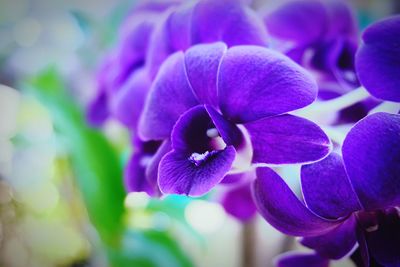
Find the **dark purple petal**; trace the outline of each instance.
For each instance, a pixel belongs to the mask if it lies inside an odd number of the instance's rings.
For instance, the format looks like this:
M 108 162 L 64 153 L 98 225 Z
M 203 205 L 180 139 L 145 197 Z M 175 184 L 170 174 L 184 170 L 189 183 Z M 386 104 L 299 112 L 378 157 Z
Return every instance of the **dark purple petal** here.
M 145 171 L 147 181 L 152 187 L 154 191 L 160 194 L 158 186 L 158 170 L 159 164 L 164 155 L 171 151 L 172 149 L 171 143 L 169 139 L 168 139 L 164 141 L 163 142 L 149 161 Z
M 213 151 L 203 154 L 201 160 L 196 161 L 192 159 L 192 156 L 178 151 L 172 151 L 166 154 L 160 163 L 159 168 L 159 178 L 158 176 L 159 187 L 162 193 L 169 194 L 183 194 L 191 196 L 200 196 L 205 194 L 211 190 L 215 185 L 219 183 L 230 169 L 235 157 L 235 149 L 231 146 L 227 146 L 224 150 L 218 151 Z
M 226 51 L 227 48 L 225 44 L 218 42 L 220 43 L 197 45 L 186 51 L 185 56 L 186 69 L 189 81 L 200 103 L 209 104 L 214 107 L 217 107 L 217 74 L 221 58 Z
M 316 41 L 324 35 L 328 25 L 328 15 L 325 6 L 319 1 L 292 1 L 281 6 L 271 13 L 266 15 L 264 20 L 270 34 L 281 39 L 293 41 L 298 45 L 310 44 Z
M 344 163 L 351 183 L 363 207 L 368 210 L 379 209 L 384 209 L 388 207 L 400 205 L 400 122 L 400 115 L 384 113 L 376 113 L 366 117 L 357 123 L 349 132 L 343 144 L 342 150 Z
M 242 133 L 238 127 L 233 123 L 227 120 L 219 113 L 213 108 L 211 106 L 205 105 L 205 108 L 210 117 L 219 133 L 219 134 L 227 145 L 234 145 L 236 149 L 237 148 L 243 143 L 244 139 Z
M 211 128 L 215 128 L 204 106 L 200 105 L 192 108 L 180 116 L 173 129 L 171 137 L 172 141 L 172 147 L 176 150 L 183 151 L 189 153 L 195 152 L 198 153 L 203 153 L 208 150 L 212 148 L 211 144 L 212 140 L 207 134 L 207 131 Z
M 112 101 L 112 112 L 114 116 L 126 126 L 134 130 L 136 129 L 139 118 L 142 111 L 147 94 L 151 85 L 151 82 L 146 71 L 141 69 L 133 73 L 127 81 L 116 94 Z
M 327 1 L 325 2 L 329 17 L 330 21 L 329 28 L 329 32 L 324 34 L 328 34 L 326 38 L 330 39 L 330 38 L 334 39 L 340 36 L 353 41 L 357 42 L 358 36 L 358 30 L 356 17 L 348 1 L 344 0 L 340 0 L 338 1 Z
M 306 119 L 287 114 L 271 117 L 245 124 L 245 127 L 249 133 L 251 142 L 253 147 L 253 162 L 258 163 L 278 164 L 297 163 L 302 163 L 319 160 L 328 155 L 331 149 L 331 144 L 329 139 L 319 126 Z
M 315 100 L 317 92 L 317 86 L 311 75 L 287 57 L 267 48 L 252 46 L 237 46 L 229 49 L 224 56 L 222 60 L 218 76 L 218 91 L 219 105 L 223 114 L 229 119 L 236 122 L 245 122 L 252 121 L 269 116 L 273 116 L 295 110 L 306 106 Z
M 153 187 L 149 184 L 146 178 L 145 172 L 146 162 L 152 156 L 144 155 L 140 153 L 136 153 L 132 155 L 127 164 L 124 171 L 124 181 L 125 187 L 128 192 L 145 192 L 149 195 L 152 196 L 154 193 Z
M 378 227 L 376 231 L 366 232 L 366 239 L 371 256 L 379 263 L 385 266 L 393 267 L 400 266 L 400 255 L 399 251 L 400 245 L 400 215 L 399 210 L 395 209 L 391 209 L 384 213 L 380 213 L 378 219 Z
M 355 246 L 357 242 L 356 231 L 356 221 L 354 216 L 351 216 L 341 225 L 329 232 L 325 234 L 320 236 L 310 237 L 306 237 L 301 240 L 301 242 L 303 245 L 315 250 L 318 254 L 326 258 L 333 259 L 338 259 L 342 258 L 350 253 Z
M 361 208 L 356 195 L 353 190 L 344 167 L 341 157 L 335 153 L 331 153 L 328 157 L 318 162 L 308 165 L 301 166 L 301 178 L 302 190 L 305 202 L 309 208 L 317 214 L 325 218 L 334 219 L 347 216 L 353 212 L 361 209 Z
M 329 267 L 329 259 L 322 257 L 317 254 L 309 254 L 298 252 L 291 252 L 280 255 L 276 262 L 276 266 L 279 267 Z
M 400 68 L 400 48 L 400 41 L 398 37 L 400 30 L 400 14 L 380 21 L 372 25 L 366 29 L 363 35 L 363 43 L 356 55 L 356 68 L 359 79 L 362 85 L 375 97 L 386 100 L 400 102 L 400 76 L 398 71 Z
M 362 267 L 369 266 L 370 260 L 370 258 L 365 236 L 364 231 L 360 226 L 356 228 L 356 234 L 359 247 L 356 251 L 361 259 L 357 259 L 355 262 L 357 265 L 357 267 L 359 263 Z M 353 256 L 355 256 L 354 253 Z M 361 261 L 361 262 L 358 261 L 362 260 Z M 362 265 L 361 263 L 362 261 Z
M 221 202 L 226 212 L 234 217 L 239 220 L 243 222 L 249 221 L 251 219 L 256 215 L 256 207 L 252 197 L 250 183 L 246 183 L 241 185 L 227 191 L 222 198 Z
M 172 145 L 174 149 L 189 152 L 203 153 L 206 151 L 222 149 L 226 145 L 240 145 L 243 140 L 241 132 L 236 125 L 224 119 L 219 113 L 209 106 L 205 107 L 200 105 L 190 109 L 181 116 L 176 123 L 173 129 L 171 139 L 172 137 Z M 223 143 L 217 140 L 222 137 Z
M 150 90 L 139 124 L 139 135 L 144 140 L 154 139 L 158 140 L 168 138 L 171 132 L 173 126 L 180 115 L 190 108 L 198 104 L 196 99 L 188 82 L 185 70 L 184 61 L 184 56 L 182 52 L 177 52 L 169 57 L 162 66 Z
M 253 188 L 253 194 L 257 208 L 261 215 L 274 227 L 285 234 L 297 236 L 315 236 L 324 234 L 335 228 L 343 222 L 341 220 L 333 221 L 327 220 L 318 216 L 308 209 L 295 195 L 282 179 L 282 178 L 269 168 L 257 168 L 257 178 L 255 181 Z
M 199 1 L 194 10 L 192 21 L 192 44 L 220 41 L 225 42 L 229 47 L 234 45 L 249 44 L 264 46 L 267 44 L 267 36 L 266 29 L 256 13 L 240 1 L 224 0 L 217 1 L 213 0 L 206 0 L 202 1 Z

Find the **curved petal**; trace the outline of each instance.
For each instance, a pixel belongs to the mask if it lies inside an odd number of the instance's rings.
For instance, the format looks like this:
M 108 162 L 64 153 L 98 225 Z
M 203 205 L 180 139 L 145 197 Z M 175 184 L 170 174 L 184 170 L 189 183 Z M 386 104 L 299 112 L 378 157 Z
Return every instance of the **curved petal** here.
M 400 135 L 400 115 L 385 113 L 376 113 L 366 117 L 358 122 L 349 132 L 343 144 L 342 150 L 344 163 L 351 183 L 363 207 L 368 210 L 379 209 L 384 209 L 393 206 L 400 205 Z
M 329 139 L 319 126 L 306 119 L 286 114 L 255 121 L 244 125 L 250 135 L 250 139 L 253 147 L 253 162 L 258 163 L 276 164 L 303 163 L 319 160 L 328 155 L 331 149 L 331 143 Z
M 301 240 L 301 242 L 303 245 L 315 250 L 318 254 L 326 258 L 333 259 L 340 259 L 349 254 L 353 249 L 357 243 L 356 230 L 356 221 L 354 216 L 351 216 L 338 227 L 329 232 L 325 234 L 320 236 L 310 237 L 306 237 Z
M 400 255 L 399 251 L 400 245 L 400 216 L 399 211 L 395 209 L 391 209 L 384 214 L 380 214 L 378 218 L 378 230 L 370 232 L 366 232 L 366 239 L 371 256 L 379 263 L 385 266 L 400 266 Z
M 185 56 L 186 69 L 189 81 L 200 103 L 207 104 L 217 108 L 217 74 L 221 59 L 227 48 L 225 44 L 219 42 L 212 44 L 203 44 L 194 46 L 186 51 Z
M 205 194 L 211 190 L 215 185 L 219 183 L 230 169 L 235 157 L 235 149 L 231 146 L 227 146 L 224 150 L 211 152 L 206 155 L 200 164 L 193 162 L 188 154 L 173 150 L 165 155 L 161 161 L 159 167 L 159 174 L 158 181 L 161 192 L 167 194 L 183 194 L 191 196 L 200 196 Z
M 276 261 L 276 266 L 279 267 L 329 267 L 329 259 L 320 256 L 320 255 L 312 253 L 306 254 L 307 253 L 297 252 L 290 252 L 283 254 L 279 255 L 279 259 L 278 257 Z
M 319 1 L 292 1 L 279 7 L 269 14 L 265 16 L 264 20 L 270 34 L 281 39 L 293 41 L 298 45 L 307 45 L 317 41 L 324 35 L 328 25 L 328 15 L 325 6 Z
M 213 0 L 206 0 L 202 1 L 199 1 L 194 10 L 192 21 L 192 44 L 220 41 L 225 42 L 229 47 L 234 45 L 247 44 L 266 46 L 267 42 L 267 36 L 266 29 L 256 13 L 240 1 L 224 0 L 217 1 Z
M 353 212 L 362 209 L 348 179 L 341 157 L 337 153 L 332 153 L 326 158 L 313 164 L 301 166 L 301 182 L 304 199 L 308 207 L 317 214 L 325 218 L 334 219 L 347 216 Z
M 227 191 L 222 198 L 221 202 L 226 212 L 234 217 L 239 220 L 243 222 L 249 221 L 251 219 L 256 215 L 256 207 L 253 200 L 251 193 L 251 188 L 250 183 L 246 183 L 241 185 Z
M 292 111 L 308 105 L 315 100 L 317 92 L 317 86 L 315 81 L 310 74 L 287 57 L 267 48 L 252 46 L 237 46 L 229 49 L 224 56 L 221 63 L 218 75 L 218 91 L 219 105 L 223 114 L 229 119 L 236 122 L 247 122 Z
M 297 236 L 315 236 L 325 234 L 338 226 L 343 222 L 339 220 L 332 221 L 321 218 L 308 209 L 295 195 L 282 179 L 282 178 L 269 168 L 257 168 L 257 178 L 253 186 L 253 194 L 257 208 L 261 215 L 274 227 L 285 234 Z
M 169 57 L 162 66 L 151 88 L 143 111 L 139 123 L 139 136 L 144 140 L 150 140 L 152 139 L 159 140 L 168 138 L 175 123 L 179 116 L 192 107 L 198 104 L 187 79 L 184 63 L 184 56 L 182 52 L 177 52 Z
M 362 85 L 375 97 L 386 100 L 400 102 L 400 77 L 398 70 L 400 67 L 400 53 L 398 35 L 400 31 L 400 15 L 385 19 L 374 24 L 367 28 L 363 35 L 363 43 L 356 55 L 356 68 L 359 79 Z
M 138 127 L 137 126 L 141 112 L 142 112 L 145 100 L 148 92 L 151 85 L 151 82 L 145 70 L 141 69 L 136 71 L 135 71 L 127 81 L 116 94 L 112 101 L 111 107 L 113 115 L 121 122 L 126 126 L 134 130 Z

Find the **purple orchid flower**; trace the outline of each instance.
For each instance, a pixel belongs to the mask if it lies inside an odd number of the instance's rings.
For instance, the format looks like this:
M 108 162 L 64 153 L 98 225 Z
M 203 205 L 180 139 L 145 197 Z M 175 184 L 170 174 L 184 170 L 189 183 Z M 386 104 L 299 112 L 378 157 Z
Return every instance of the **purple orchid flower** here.
M 141 108 L 145 93 L 163 61 L 171 54 L 180 50 L 185 50 L 195 44 L 219 41 L 225 41 L 229 46 L 242 44 L 267 45 L 267 36 L 265 28 L 260 18 L 245 4 L 250 1 L 232 0 L 215 1 L 207 0 L 194 1 L 179 5 L 182 1 L 171 0 L 169 1 L 142 1 L 132 10 L 120 30 L 118 44 L 106 59 L 99 71 L 97 76 L 98 92 L 88 108 L 88 121 L 95 126 L 100 126 L 111 115 L 130 129 L 134 131 L 137 123 L 137 115 Z
M 139 123 L 138 133 L 141 140 L 171 140 L 172 150 L 163 157 L 159 165 L 158 182 L 161 192 L 199 196 L 205 194 L 221 181 L 226 174 L 234 168 L 242 156 L 253 163 L 282 164 L 311 162 L 321 159 L 329 153 L 331 146 L 330 140 L 318 126 L 310 121 L 286 113 L 303 107 L 314 101 L 317 89 L 315 82 L 307 72 L 288 58 L 272 50 L 256 46 L 235 46 L 228 49 L 224 43 L 215 43 L 194 46 L 185 52 L 178 52 L 172 55 L 164 62 L 151 88 Z
M 153 77 L 158 70 L 159 66 L 168 55 L 178 50 L 187 50 L 193 43 L 210 42 L 217 40 L 224 40 L 231 45 L 242 44 L 249 44 L 266 45 L 266 34 L 265 29 L 261 21 L 252 10 L 247 7 L 244 2 L 239 0 L 215 1 L 202 0 L 196 1 L 170 9 L 160 17 L 157 26 L 152 35 L 145 60 L 146 66 L 134 72 L 119 88 L 109 105 L 114 117 L 125 124 L 132 132 L 136 132 L 137 127 L 138 117 L 142 111 L 144 102 L 151 84 Z M 133 172 L 140 173 L 128 166 L 129 170 L 125 173 L 132 180 L 135 176 L 127 174 Z M 214 27 L 204 28 L 207 22 L 212 21 Z M 157 182 L 152 178 L 147 177 L 150 183 L 154 185 Z M 121 64 L 122 68 L 126 69 L 127 64 Z M 122 46 L 133 42 L 122 42 Z M 122 60 L 125 53 L 120 53 Z M 128 51 L 128 49 L 120 49 L 120 51 Z M 137 36 L 131 36 L 130 39 L 139 37 Z M 142 180 L 141 176 L 135 179 Z M 130 33 L 126 29 L 124 32 Z M 131 157 L 138 157 L 134 155 Z
M 391 101 L 400 102 L 400 76 L 398 71 L 400 67 L 400 42 L 398 37 L 400 30 L 400 14 L 377 22 L 367 28 L 362 35 L 363 43 L 359 49 L 356 56 L 356 68 L 359 79 L 363 86 L 374 96 L 378 98 Z
M 358 241 L 360 251 L 363 256 L 365 266 L 368 266 L 370 256 L 385 266 L 400 266 L 400 256 L 398 249 L 400 245 L 400 219 L 398 210 L 395 206 L 400 206 L 400 115 L 385 113 L 376 113 L 359 121 L 351 130 L 344 141 L 342 149 L 343 159 L 337 154 L 333 153 L 322 161 L 302 167 L 301 175 L 302 191 L 305 204 L 299 200 L 280 177 L 273 170 L 266 168 L 258 168 L 257 173 L 257 179 L 254 185 L 254 196 L 258 209 L 265 219 L 276 228 L 286 234 L 303 237 L 302 244 L 315 250 L 321 256 L 330 259 L 340 259 L 352 251 Z
M 343 93 L 359 86 L 354 69 L 354 57 L 357 47 L 358 40 L 357 31 L 357 26 L 351 9 L 344 1 L 330 1 L 314 0 L 300 1 L 296 0 L 287 2 L 265 16 L 264 21 L 270 34 L 279 40 L 286 51 L 287 55 L 299 63 L 318 72 L 321 89 L 330 91 L 334 90 Z M 335 81 L 338 85 L 331 84 Z
M 277 47 L 294 60 L 308 69 L 315 75 L 319 86 L 318 99 L 325 101 L 339 97 L 355 89 L 360 86 L 355 69 L 355 56 L 358 44 L 358 29 L 355 17 L 349 5 L 344 1 L 314 0 L 294 0 L 285 3 L 264 16 L 264 21 L 269 31 L 270 35 L 278 40 Z M 366 116 L 370 110 L 381 102 L 371 97 L 340 111 L 336 119 L 335 124 L 355 122 Z

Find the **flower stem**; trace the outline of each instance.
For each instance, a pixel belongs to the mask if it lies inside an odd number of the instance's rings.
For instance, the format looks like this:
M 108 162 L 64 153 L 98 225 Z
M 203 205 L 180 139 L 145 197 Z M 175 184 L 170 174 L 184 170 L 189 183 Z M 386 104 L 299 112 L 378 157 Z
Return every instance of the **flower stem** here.
M 320 117 L 326 114 L 333 114 L 351 106 L 363 100 L 367 99 L 371 95 L 362 87 L 360 87 L 354 90 L 353 90 L 348 93 L 334 99 L 325 101 L 317 101 L 309 106 L 299 110 L 295 114 L 303 117 L 308 118 Z
M 256 242 L 255 225 L 255 220 L 254 218 L 249 221 L 243 224 L 242 235 L 242 266 L 245 267 L 255 267 L 255 251 L 256 247 L 255 240 Z

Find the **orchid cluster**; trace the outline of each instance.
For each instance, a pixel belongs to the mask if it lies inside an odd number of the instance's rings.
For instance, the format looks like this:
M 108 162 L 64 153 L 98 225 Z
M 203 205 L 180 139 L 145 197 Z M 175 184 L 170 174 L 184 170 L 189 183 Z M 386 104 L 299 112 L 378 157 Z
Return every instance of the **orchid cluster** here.
M 130 132 L 134 151 L 125 169 L 125 185 L 128 192 L 145 192 L 154 197 L 170 194 L 180 194 L 196 197 L 204 195 L 216 188 L 223 188 L 224 192 L 221 202 L 228 213 L 243 221 L 251 219 L 257 211 L 273 226 L 285 234 L 301 237 L 301 243 L 315 252 L 307 254 L 293 253 L 282 255 L 277 262 L 277 266 L 328 266 L 330 260 L 340 259 L 358 250 L 362 257 L 361 266 L 370 266 L 371 262 L 388 267 L 400 266 L 400 114 L 400 55 L 400 16 L 389 17 L 371 25 L 363 32 L 361 42 L 353 12 L 345 2 L 314 0 L 286 2 L 272 10 L 254 9 L 249 0 L 201 0 L 186 2 L 172 1 L 142 1 L 129 14 L 120 31 L 118 44 L 108 55 L 98 73 L 98 94 L 89 107 L 88 118 L 95 125 L 100 125 L 109 117 L 119 120 Z M 302 199 L 298 198 L 279 175 L 282 165 L 301 164 L 301 183 Z

